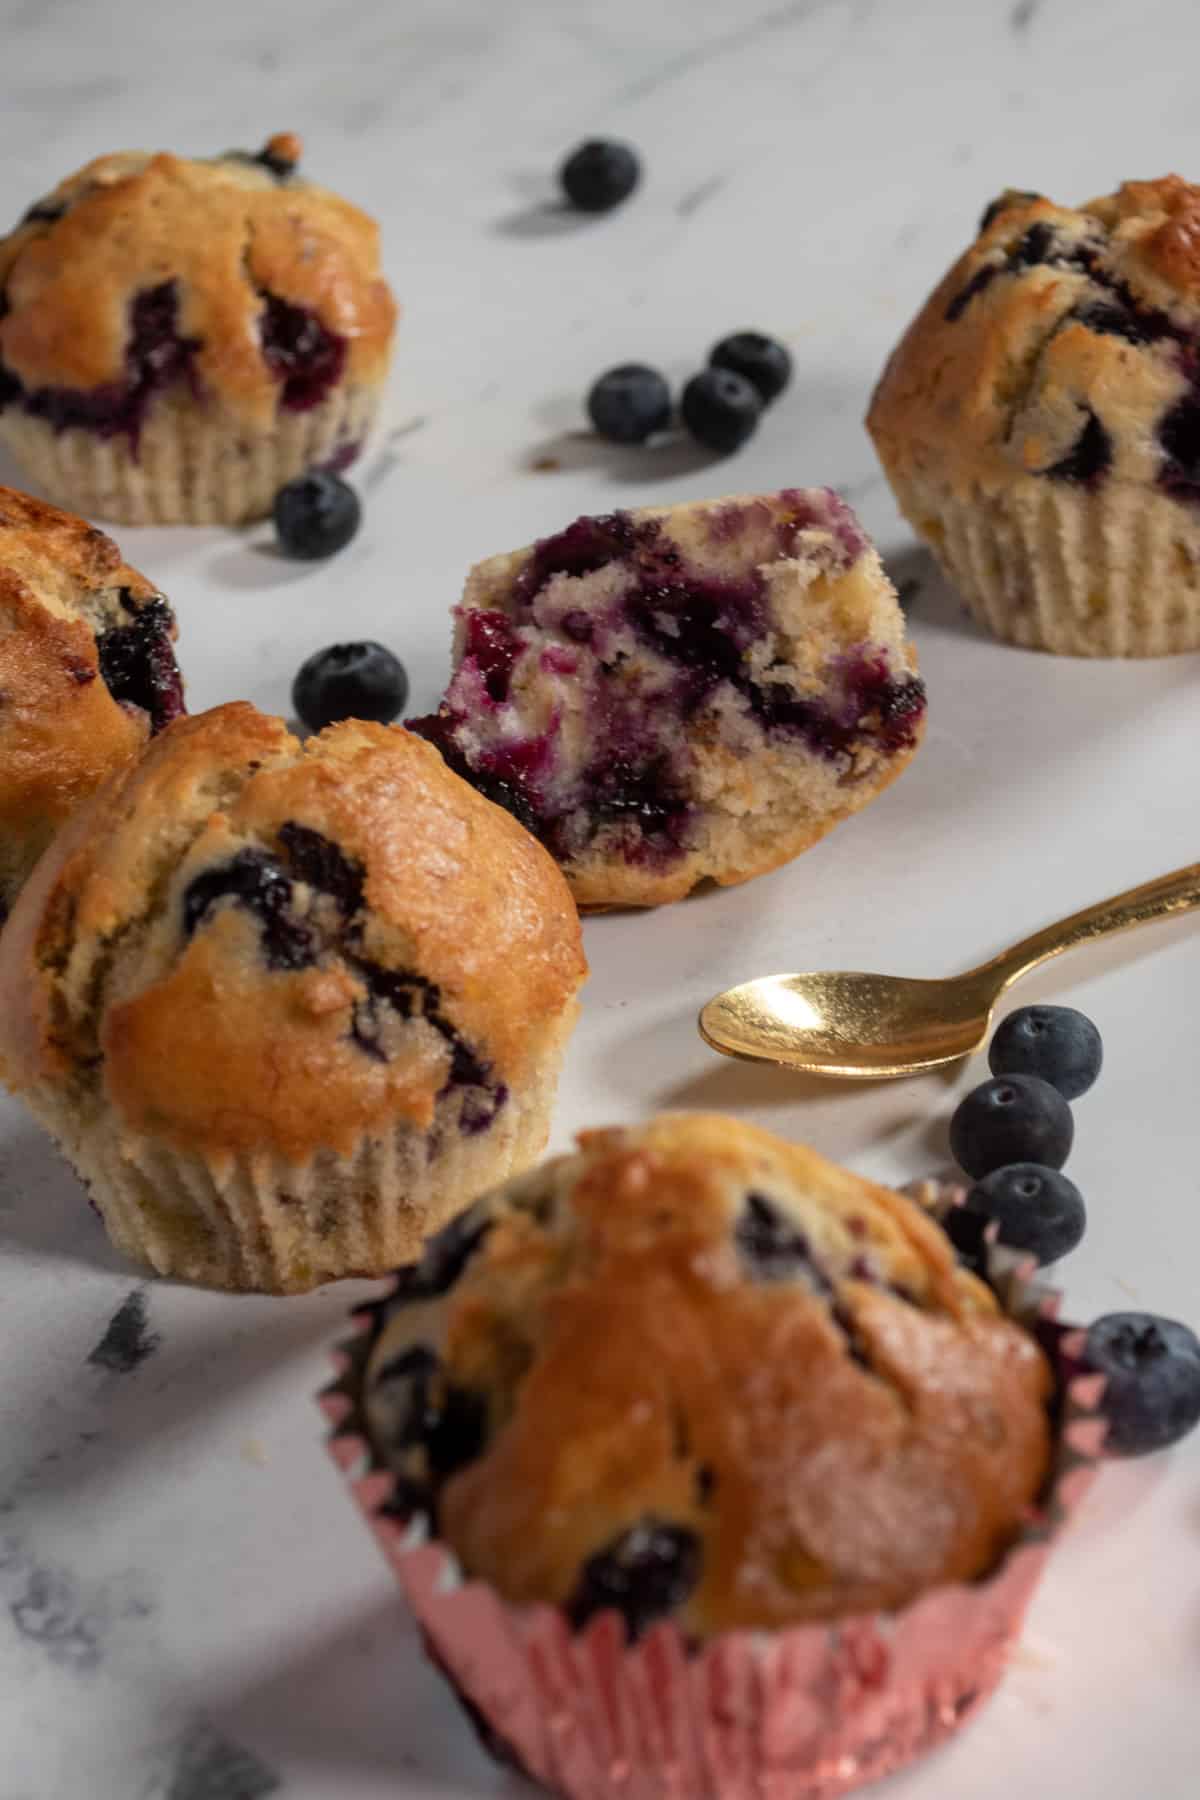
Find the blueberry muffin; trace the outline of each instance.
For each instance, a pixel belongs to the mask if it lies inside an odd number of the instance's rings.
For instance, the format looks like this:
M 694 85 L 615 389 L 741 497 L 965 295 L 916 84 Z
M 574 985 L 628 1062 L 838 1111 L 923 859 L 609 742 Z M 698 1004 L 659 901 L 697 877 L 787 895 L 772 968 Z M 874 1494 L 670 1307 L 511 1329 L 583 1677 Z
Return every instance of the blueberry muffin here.
M 672 1618 L 690 1639 L 901 1608 L 934 1587 L 984 1576 L 1016 1538 L 1050 1468 L 1052 1370 L 1034 1338 L 1000 1311 L 990 1289 L 957 1265 L 947 1237 L 917 1206 L 798 1147 L 725 1117 L 663 1116 L 639 1128 L 584 1132 L 576 1154 L 554 1159 L 481 1200 L 428 1246 L 423 1263 L 400 1276 L 366 1366 L 365 1412 L 374 1453 L 399 1479 L 392 1511 L 425 1514 L 464 1568 L 517 1605 L 551 1602 L 576 1630 L 615 1609 L 632 1639 L 658 1619 Z
M 175 620 L 167 601 L 146 579 L 124 563 L 114 542 L 83 520 L 8 488 L 0 488 L 0 924 L 35 862 L 66 818 L 116 769 L 138 754 L 148 739 L 184 710 L 182 683 L 174 656 Z
M 0 939 L 0 1075 L 56 1137 L 88 1188 L 116 1245 L 162 1273 L 235 1290 L 296 1291 L 337 1276 L 376 1273 L 416 1256 L 423 1238 L 486 1187 L 528 1164 L 544 1145 L 560 1059 L 585 971 L 576 910 L 553 860 L 509 817 L 451 774 L 430 748 L 399 728 L 347 721 L 300 745 L 280 722 L 238 702 L 178 723 L 71 821 L 31 877 Z
M 1141 656 L 1200 649 L 1200 188 L 1171 175 L 1158 181 L 1127 182 L 1114 194 L 1071 210 L 1030 192 L 1005 192 L 983 215 L 978 239 L 938 285 L 896 349 L 875 392 L 867 422 L 901 509 L 938 557 L 974 614 L 998 637 L 1016 644 L 1072 655 Z
M 231 153 L 203 161 L 131 151 L 98 158 L 32 206 L 0 246 L 0 439 L 51 497 L 93 515 L 129 522 L 237 522 L 265 515 L 279 486 L 312 467 L 346 467 L 369 429 L 387 374 L 396 306 L 379 271 L 378 228 L 356 207 L 300 178 L 300 139 L 280 133 L 257 155 Z
M 483 562 L 470 573 L 456 619 L 454 673 L 438 713 L 409 725 L 438 745 L 451 766 L 512 812 L 552 850 L 581 906 L 651 905 L 680 899 L 702 880 L 739 883 L 790 860 L 879 793 L 907 764 L 923 732 L 925 698 L 894 591 L 849 508 L 830 490 L 792 490 L 583 519 L 529 548 Z

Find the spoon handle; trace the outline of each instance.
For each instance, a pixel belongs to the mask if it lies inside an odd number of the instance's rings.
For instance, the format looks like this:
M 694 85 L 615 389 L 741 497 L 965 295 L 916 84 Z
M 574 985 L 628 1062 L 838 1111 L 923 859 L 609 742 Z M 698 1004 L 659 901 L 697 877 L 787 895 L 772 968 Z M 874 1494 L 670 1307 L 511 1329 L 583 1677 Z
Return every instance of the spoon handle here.
M 994 976 L 997 996 L 1019 977 L 1046 960 L 1075 947 L 1127 929 L 1200 906 L 1200 863 L 1189 865 L 1086 908 L 1022 940 L 971 973 Z

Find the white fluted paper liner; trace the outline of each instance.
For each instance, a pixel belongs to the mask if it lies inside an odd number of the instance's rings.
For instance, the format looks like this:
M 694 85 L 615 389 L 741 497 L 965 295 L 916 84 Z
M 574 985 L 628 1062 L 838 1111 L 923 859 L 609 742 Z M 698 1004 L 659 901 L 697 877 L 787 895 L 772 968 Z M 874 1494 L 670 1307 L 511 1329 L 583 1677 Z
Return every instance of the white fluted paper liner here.
M 381 385 L 335 389 L 323 403 L 305 412 L 282 413 L 267 429 L 253 430 L 184 391 L 158 397 L 141 431 L 136 453 L 125 435 L 106 438 L 78 426 L 61 430 L 12 406 L 0 414 L 0 436 L 26 475 L 55 503 L 86 516 L 130 525 L 242 523 L 266 516 L 281 485 L 322 465 L 345 467 L 369 434 L 382 392 Z
M 997 1568 L 982 1581 L 935 1589 L 896 1614 L 876 1614 L 770 1632 L 732 1632 L 695 1646 L 668 1620 L 629 1646 L 617 1614 L 607 1612 L 576 1634 L 556 1607 L 514 1607 L 482 1581 L 465 1580 L 450 1549 L 426 1537 L 424 1522 L 389 1511 L 395 1480 L 374 1458 L 365 1421 L 364 1373 L 391 1296 L 355 1314 L 356 1335 L 337 1352 L 338 1378 L 319 1398 L 332 1429 L 330 1448 L 416 1615 L 432 1659 L 455 1689 L 489 1750 L 547 1787 L 579 1800 L 827 1800 L 904 1765 L 950 1735 L 982 1705 L 999 1679 L 1052 1542 L 1088 1485 L 1103 1440 L 1102 1378 L 1078 1373 L 1083 1334 L 1056 1323 L 1058 1296 L 1033 1284 L 1031 1263 L 992 1249 L 989 1274 L 1008 1312 L 1038 1333 L 1059 1366 L 1062 1410 L 1048 1491 Z
M 1163 493 L 1131 483 L 1108 482 L 1097 491 L 1033 476 L 1017 479 L 1006 491 L 959 493 L 894 468 L 888 473 L 902 511 L 928 544 L 971 613 L 997 638 L 1023 647 L 1076 656 L 1140 658 L 1200 649 L 1200 535 L 1194 511 Z

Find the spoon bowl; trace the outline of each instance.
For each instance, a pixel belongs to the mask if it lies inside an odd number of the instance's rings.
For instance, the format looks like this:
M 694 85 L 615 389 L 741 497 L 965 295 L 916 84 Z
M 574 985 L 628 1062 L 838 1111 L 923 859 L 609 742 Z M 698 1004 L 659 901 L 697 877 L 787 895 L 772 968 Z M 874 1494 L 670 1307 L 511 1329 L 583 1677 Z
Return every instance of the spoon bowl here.
M 728 1055 L 751 1060 L 770 1060 L 799 1071 L 853 1079 L 881 1079 L 930 1070 L 970 1055 L 986 1038 L 995 999 L 987 985 L 958 979 L 922 980 L 859 972 L 835 971 L 803 975 L 776 975 L 753 980 L 719 994 L 700 1011 L 699 1032 L 710 1046 Z
M 982 965 L 956 977 L 930 980 L 845 971 L 765 976 L 726 990 L 707 1003 L 699 1016 L 699 1033 L 712 1048 L 735 1058 L 770 1061 L 802 1072 L 851 1079 L 893 1078 L 935 1069 L 968 1056 L 985 1042 L 996 1001 L 1020 975 L 1068 949 L 1150 921 L 1200 907 L 1200 864 L 1190 865 L 1069 916 L 1026 939 Z

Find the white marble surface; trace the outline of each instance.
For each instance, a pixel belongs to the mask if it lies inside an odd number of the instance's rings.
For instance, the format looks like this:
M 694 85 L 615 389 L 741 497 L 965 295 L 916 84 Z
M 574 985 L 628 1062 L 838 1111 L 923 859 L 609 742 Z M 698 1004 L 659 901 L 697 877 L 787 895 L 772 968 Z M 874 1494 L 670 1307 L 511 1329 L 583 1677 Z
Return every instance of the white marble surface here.
M 975 961 L 1027 927 L 1200 854 L 1195 825 L 1196 660 L 1125 667 L 1061 663 L 996 647 L 968 628 L 901 528 L 859 420 L 884 352 L 995 190 L 1009 183 L 1082 199 L 1124 177 L 1193 172 L 1197 19 L 1189 0 L 806 0 L 408 1 L 170 4 L 9 0 L 0 10 L 0 216 L 10 216 L 84 158 L 133 143 L 200 152 L 300 129 L 312 172 L 377 212 L 405 316 L 388 417 L 394 438 L 367 463 L 365 531 L 331 567 L 295 568 L 263 553 L 264 532 L 126 532 L 124 547 L 176 600 L 194 708 L 239 695 L 282 711 L 301 655 L 337 636 L 379 635 L 407 658 L 422 710 L 445 671 L 446 615 L 468 561 L 561 525 L 581 510 L 823 480 L 848 493 L 900 573 L 921 579 L 913 619 L 933 702 L 928 747 L 892 794 L 786 872 L 655 916 L 588 922 L 593 978 L 567 1072 L 557 1134 L 669 1105 L 725 1107 L 808 1139 L 866 1172 L 899 1179 L 937 1162 L 954 1098 L 979 1070 L 865 1090 L 822 1087 L 714 1060 L 693 1033 L 695 1006 L 725 983 L 770 969 L 834 964 L 933 974 Z M 0 1393 L 0 1800 L 369 1800 L 505 1792 L 421 1658 L 380 1562 L 328 1465 L 312 1400 L 351 1291 L 289 1301 L 233 1300 L 144 1280 L 110 1251 L 70 1177 L 15 1107 L 0 1106 L 0 1313 L 8 1362 Z M 1190 1800 L 1196 1793 L 1200 1437 L 1168 1458 L 1109 1472 L 1050 1571 L 1004 1693 L 959 1743 L 886 1789 L 892 1800 L 1007 1800 L 1014 1788 L 1069 1800 Z M 1103 1089 L 1080 1105 L 1074 1172 L 1092 1204 L 1091 1234 L 1061 1272 L 1076 1316 L 1133 1303 L 1196 1320 L 1200 1234 L 1195 1148 L 1197 927 L 1181 921 L 1048 971 L 1028 992 L 1073 999 L 1099 1018 L 1110 1046 Z M 784 334 L 796 354 L 797 379 L 750 448 L 716 468 L 684 449 L 611 454 L 576 436 L 581 391 L 603 366 L 638 357 L 683 376 L 718 335 L 746 324 Z M 594 129 L 627 136 L 645 152 L 645 189 L 612 219 L 569 225 L 540 210 L 559 154 Z M 124 1374 L 91 1359 L 112 1317 L 137 1292 L 153 1352 Z

